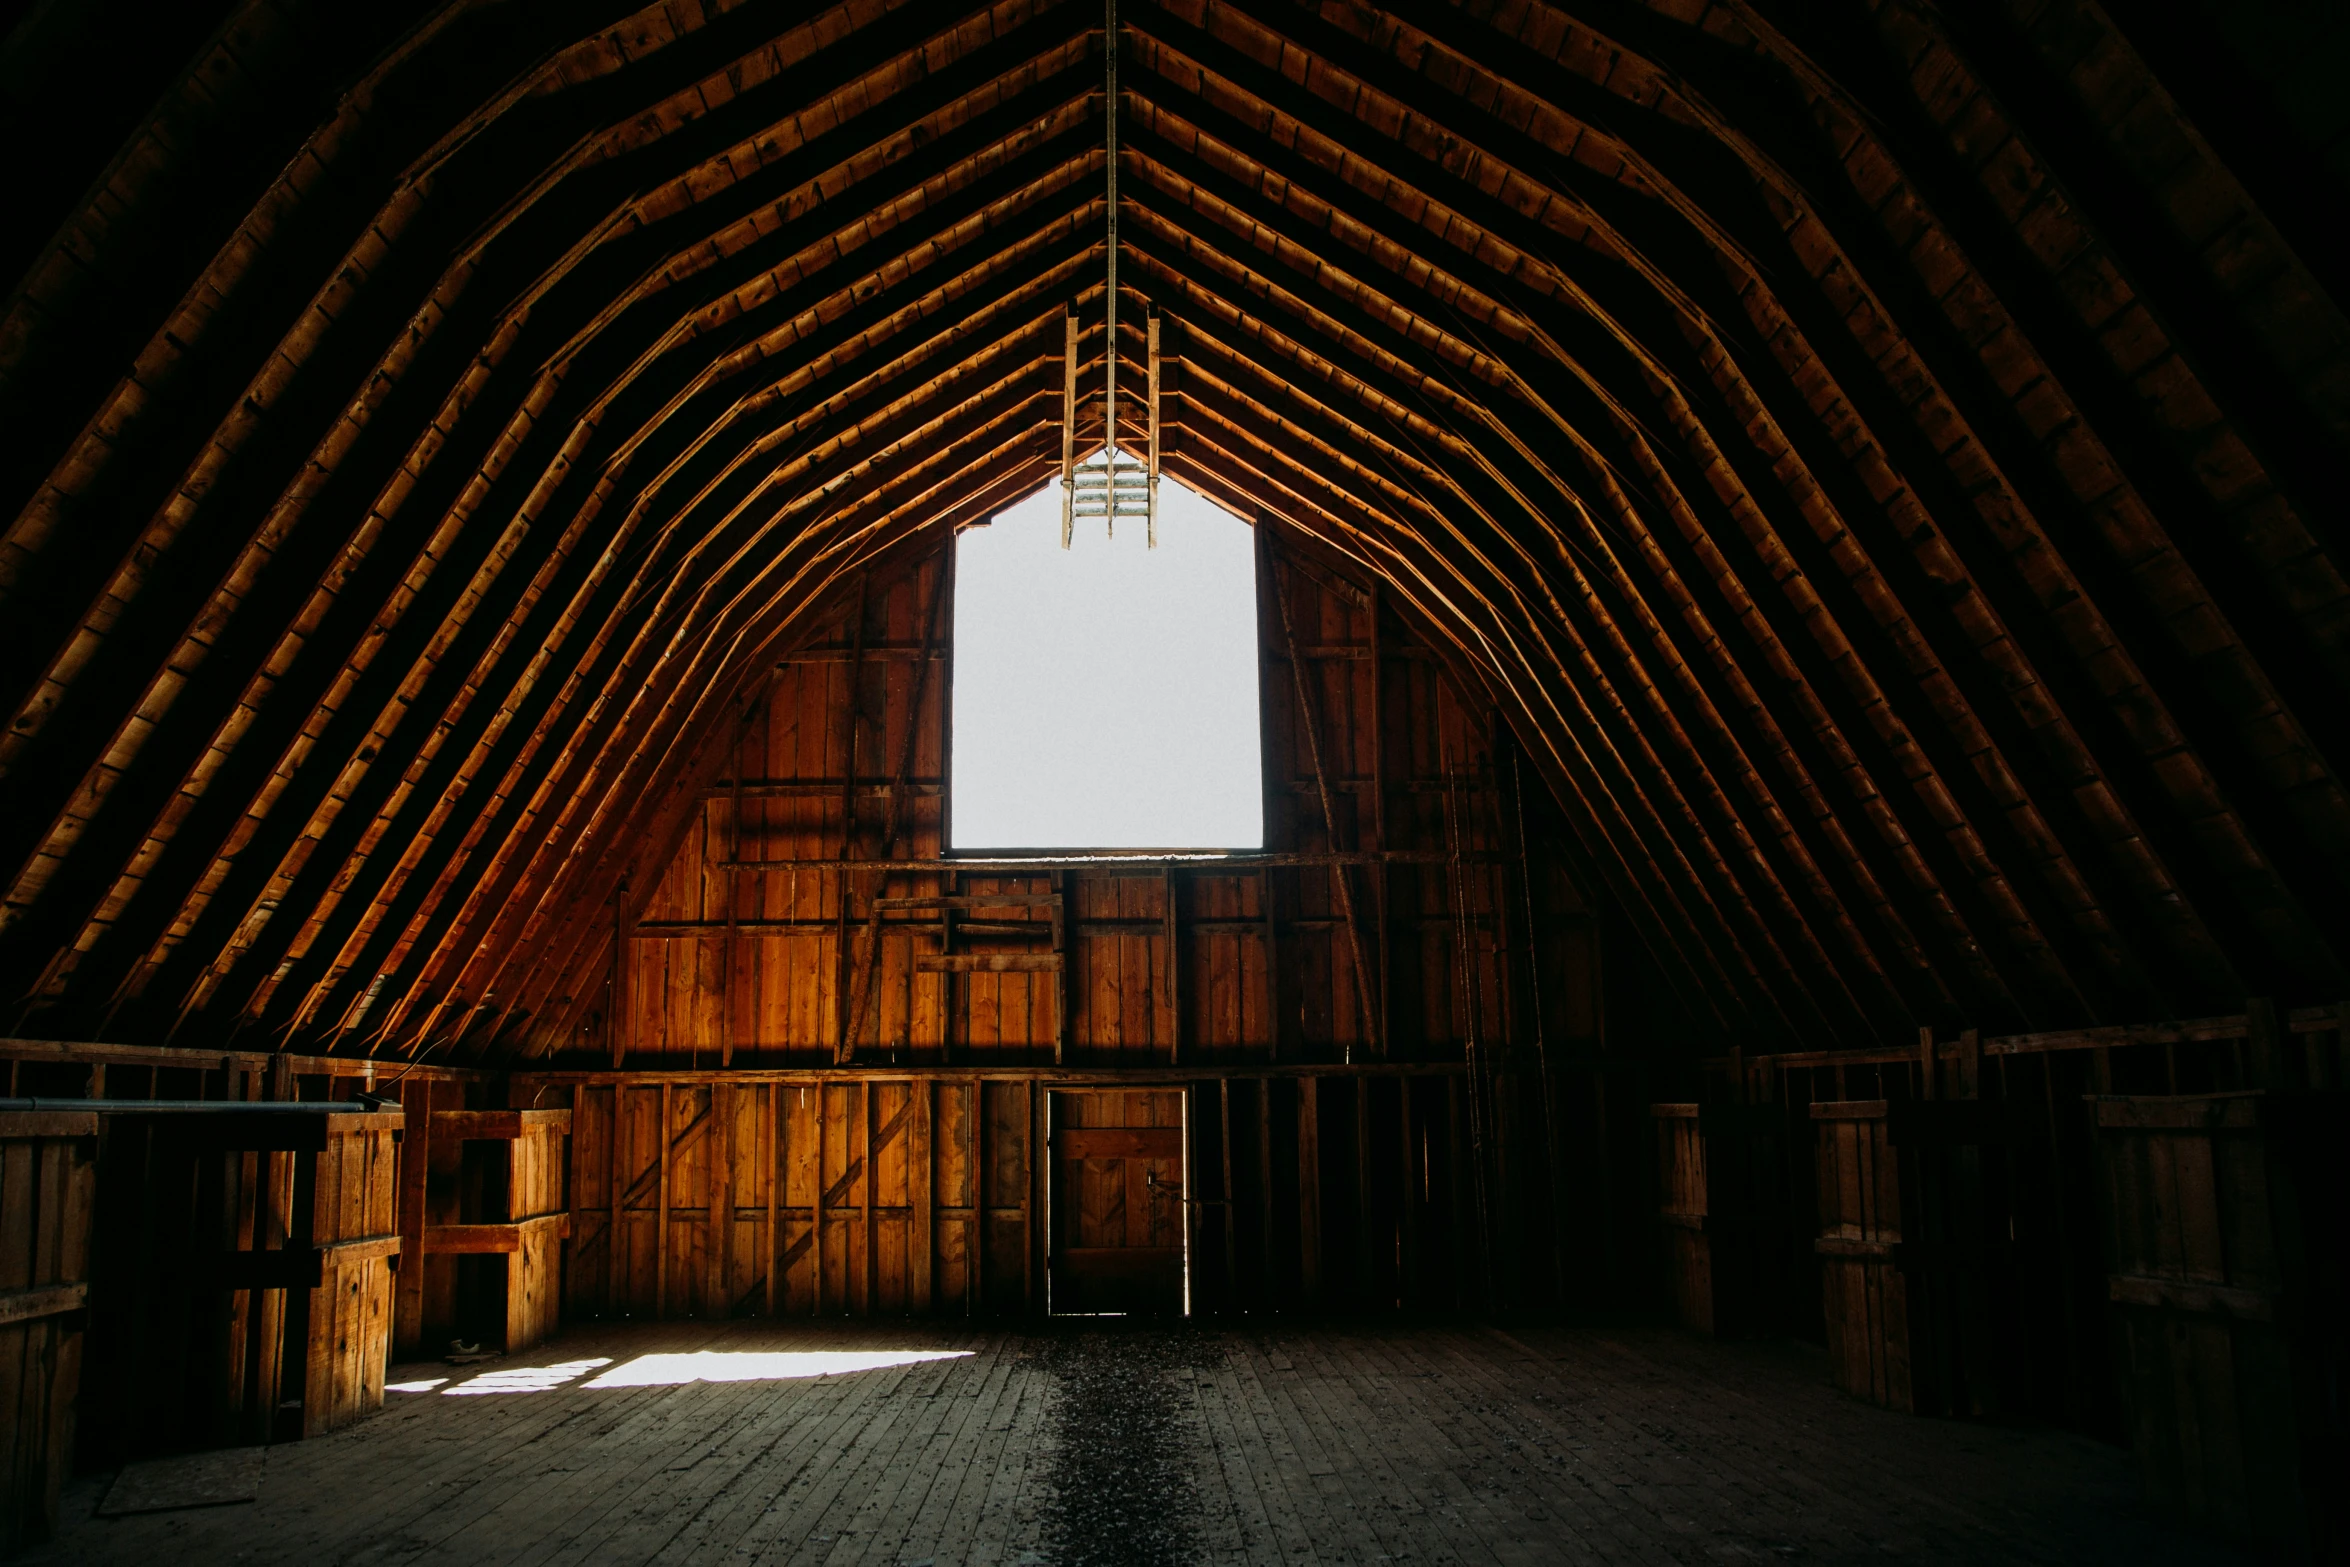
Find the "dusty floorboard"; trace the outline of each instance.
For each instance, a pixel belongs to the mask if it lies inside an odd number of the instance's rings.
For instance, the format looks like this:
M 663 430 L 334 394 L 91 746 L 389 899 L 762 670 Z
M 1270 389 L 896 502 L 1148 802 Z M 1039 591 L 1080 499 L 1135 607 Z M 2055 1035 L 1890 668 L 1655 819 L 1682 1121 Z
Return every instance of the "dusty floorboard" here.
M 771 1562 L 907 1564 L 1242 1562 L 1437 1563 L 1836 1561 L 2179 1563 L 2233 1558 L 2161 1524 L 2140 1507 L 2125 1453 L 2070 1434 L 1897 1417 L 1837 1395 L 1814 1350 L 1713 1344 L 1663 1330 L 1340 1327 L 1042 1334 L 916 1325 L 743 1323 L 576 1329 L 531 1354 L 479 1367 L 401 1366 L 395 1384 L 449 1378 L 342 1434 L 271 1450 L 258 1503 L 141 1517 L 93 1517 L 105 1476 L 76 1484 L 64 1533 L 29 1562 Z M 642 1376 L 641 1356 L 947 1351 L 956 1357 L 816 1376 L 652 1386 L 592 1386 Z M 716 1358 L 696 1370 L 808 1370 Z M 450 1397 L 451 1389 L 536 1383 L 539 1388 Z

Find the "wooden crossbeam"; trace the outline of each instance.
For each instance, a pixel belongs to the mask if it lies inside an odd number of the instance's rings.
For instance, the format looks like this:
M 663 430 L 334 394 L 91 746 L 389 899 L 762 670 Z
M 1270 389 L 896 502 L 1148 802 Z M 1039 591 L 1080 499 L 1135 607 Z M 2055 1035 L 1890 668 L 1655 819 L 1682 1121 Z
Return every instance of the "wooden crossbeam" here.
M 87 1303 L 87 1284 L 82 1282 L 0 1292 L 0 1327 L 79 1310 Z
M 509 1110 L 441 1111 L 433 1115 L 433 1136 L 461 1140 L 519 1140 L 529 1128 L 552 1127 L 567 1134 L 570 1130 L 572 1113 L 569 1109 Z
M 529 1237 L 543 1233 L 563 1238 L 571 1233 L 571 1216 L 565 1212 L 505 1223 L 484 1223 L 429 1226 L 425 1233 L 424 1250 L 429 1254 L 500 1254 L 520 1251 Z
M 965 953 L 961 954 L 916 954 L 915 971 L 931 973 L 979 973 L 1058 972 L 1065 967 L 1065 955 L 1058 953 Z

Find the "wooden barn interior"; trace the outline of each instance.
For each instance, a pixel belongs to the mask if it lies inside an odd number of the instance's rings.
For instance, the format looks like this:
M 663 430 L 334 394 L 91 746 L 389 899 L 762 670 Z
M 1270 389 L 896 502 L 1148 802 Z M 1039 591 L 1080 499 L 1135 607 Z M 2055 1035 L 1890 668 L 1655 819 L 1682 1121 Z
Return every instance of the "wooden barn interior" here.
M 2332 0 L 1410 0 L 18 0 L 0 9 L 0 279 L 0 1547 L 34 1560 L 1027 1562 L 2350 1561 L 2350 224 L 2350 10 Z M 1248 531 L 1263 842 L 1224 850 L 960 845 L 955 833 L 958 549 L 1039 490 L 1092 530 L 1182 489 Z

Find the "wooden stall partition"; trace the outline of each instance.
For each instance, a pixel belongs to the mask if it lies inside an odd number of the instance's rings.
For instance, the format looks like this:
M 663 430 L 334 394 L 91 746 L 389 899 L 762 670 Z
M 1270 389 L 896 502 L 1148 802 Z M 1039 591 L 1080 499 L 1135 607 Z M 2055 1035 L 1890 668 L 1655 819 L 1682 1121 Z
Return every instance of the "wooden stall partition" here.
M 559 1323 L 561 1304 L 561 1240 L 570 1233 L 564 1180 L 571 1115 L 568 1110 L 519 1111 L 522 1134 L 513 1142 L 508 1211 L 521 1230 L 520 1242 L 509 1266 L 507 1332 L 509 1348 L 535 1344 L 554 1334 Z
M 560 1321 L 562 1240 L 571 1234 L 572 1222 L 565 1186 L 573 1113 L 568 1109 L 435 1111 L 430 1118 L 430 1142 L 460 1173 L 459 1211 L 452 1221 L 426 1224 L 425 1255 L 470 1260 L 476 1277 L 445 1297 L 447 1316 L 427 1316 L 426 1336 L 444 1332 L 495 1330 L 506 1353 L 520 1352 L 554 1334 Z
M 1657 1129 L 1659 1216 L 1667 1296 L 1680 1324 L 1713 1336 L 1736 1336 L 1776 1328 L 1786 1209 L 1777 1108 L 1770 1105 L 1671 1103 L 1650 1106 Z
M 1914 1408 L 1910 1350 L 1910 1318 L 1906 1275 L 1891 1262 L 1901 1238 L 1901 1190 L 1897 1159 L 1891 1146 L 1884 1101 L 1815 1103 L 1810 1109 L 1818 1130 L 1818 1252 L 1829 1350 L 1837 1385 L 1846 1392 L 1892 1408 Z
M 1998 1130 L 1993 1108 L 1976 1101 L 1873 1101 L 1821 1102 L 1810 1107 L 1817 1129 L 1818 1254 L 1828 1343 L 1839 1387 L 1889 1408 L 1931 1414 L 1995 1414 L 2004 1404 L 2000 1312 L 2005 1255 L 1993 1236 L 1979 1150 Z
M 84 1113 L 0 1112 L 0 1411 L 0 1552 L 49 1536 L 57 1524 L 63 1483 L 71 1467 L 83 1352 L 95 1183 L 96 1116 Z
M 225 1103 L 215 1112 L 106 1114 L 99 1172 L 92 1308 L 93 1406 L 80 1457 L 94 1467 L 172 1451 L 282 1440 L 334 1429 L 380 1406 L 389 1341 L 393 1259 L 400 1254 L 393 1139 L 405 1122 L 401 1113 L 237 1108 Z
M 290 1293 L 280 1400 L 290 1391 L 300 1402 L 302 1436 L 316 1436 L 341 1428 L 382 1407 L 390 1341 L 395 1261 L 402 1247 L 397 1229 L 396 1141 L 404 1119 L 398 1112 L 325 1115 L 326 1148 L 297 1164 L 296 1183 L 309 1185 L 309 1240 L 318 1255 L 318 1283 L 306 1293 Z M 299 1223 L 287 1245 L 300 1245 Z
M 2350 1223 L 2350 1152 L 2344 1148 L 2350 1097 L 2337 1093 L 2287 1095 L 2256 1090 L 2202 1095 L 2093 1097 L 2117 1353 L 2131 1438 L 2147 1490 L 2157 1504 L 2186 1518 L 2254 1538 L 2289 1555 L 2336 1561 L 2350 1544 L 2350 1418 L 2343 1406 L 2345 1366 L 2350 1366 Z

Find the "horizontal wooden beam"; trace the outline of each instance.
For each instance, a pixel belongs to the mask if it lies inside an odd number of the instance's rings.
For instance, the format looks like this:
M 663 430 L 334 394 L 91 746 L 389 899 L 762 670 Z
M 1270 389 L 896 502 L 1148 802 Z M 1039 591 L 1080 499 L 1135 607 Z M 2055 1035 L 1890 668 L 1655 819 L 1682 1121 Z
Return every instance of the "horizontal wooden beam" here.
M 645 1087 L 721 1084 L 731 1086 L 771 1083 L 802 1087 L 831 1082 L 967 1083 L 972 1082 L 1040 1083 L 1047 1087 L 1111 1085 L 1131 1088 L 1229 1080 L 1332 1078 L 1458 1077 L 1466 1071 L 1461 1062 L 1435 1061 L 1344 1064 L 1333 1062 L 1283 1064 L 1201 1064 L 1191 1067 L 1080 1068 L 1048 1065 L 946 1066 L 929 1067 L 812 1065 L 808 1067 L 658 1070 L 558 1070 L 532 1074 L 534 1080 L 550 1085 Z M 1244 1048 L 1265 1049 L 1262 1041 Z M 1632 1061 L 1605 1063 L 1630 1067 Z
M 913 966 L 916 972 L 947 973 L 1059 972 L 1065 965 L 1064 955 L 1057 953 L 946 953 L 942 954 L 916 954 Z
M 2160 1023 L 2126 1024 L 1987 1037 L 1979 1042 L 1983 1055 L 2020 1055 L 2162 1044 L 2203 1043 L 2249 1038 L 2250 1024 L 2246 1014 L 2233 1014 Z M 1828 1066 L 1885 1065 L 1919 1060 L 1919 1046 L 1909 1045 L 1763 1054 L 1743 1057 L 1749 1067 L 1767 1062 L 1781 1070 Z M 2343 1009 L 2332 1005 L 2291 1009 L 2279 1019 L 2285 1032 L 2292 1035 L 2332 1033 L 2340 1028 Z M 1963 1048 L 1955 1038 L 1936 1043 L 1937 1059 L 1958 1060 Z M 1729 1056 L 1703 1057 L 1698 1064 L 1709 1069 L 1728 1069 Z
M 570 1214 L 545 1215 L 514 1222 L 443 1225 L 430 1226 L 425 1229 L 423 1250 L 428 1254 L 501 1254 L 522 1250 L 527 1236 L 539 1233 L 568 1236 L 570 1232 Z
M 635 939 L 696 939 L 734 932 L 745 934 L 799 931 L 816 934 L 838 931 L 837 918 L 794 919 L 691 920 L 643 922 L 629 933 Z M 957 920 L 954 929 L 959 936 L 990 939 L 1042 938 L 1051 935 L 1051 926 L 1044 921 L 984 922 Z M 1160 917 L 1139 916 L 1086 919 L 1067 922 L 1079 934 L 1139 934 L 1163 930 L 1165 921 Z M 1262 935 L 1266 922 L 1260 918 L 1239 917 L 1224 919 L 1178 918 L 1181 931 L 1195 934 Z M 1279 929 L 1307 931 L 1341 928 L 1343 921 L 1333 916 L 1284 917 L 1274 922 Z M 1455 915 L 1390 916 L 1392 926 L 1451 929 L 1457 922 Z M 884 922 L 885 928 L 895 931 L 933 931 L 942 923 L 938 920 L 904 918 Z M 1470 915 L 1472 928 L 1489 928 L 1498 922 L 1493 915 Z
M 84 1281 L 0 1292 L 0 1327 L 78 1310 L 86 1305 L 88 1286 Z
M 46 1061 L 220 1071 L 262 1072 L 282 1060 L 295 1075 L 322 1075 L 371 1079 L 379 1063 L 367 1058 L 277 1054 L 272 1052 L 203 1050 L 170 1046 L 151 1046 L 91 1041 L 63 1041 L 0 1037 L 0 1060 Z M 399 1064 L 400 1075 L 411 1079 L 486 1083 L 492 1075 L 478 1070 L 405 1062 Z
M 571 1113 L 570 1109 L 446 1111 L 434 1112 L 431 1118 L 431 1136 L 459 1140 L 518 1140 L 528 1128 L 552 1127 L 566 1134 L 570 1131 Z
M 812 798 L 835 799 L 847 792 L 863 798 L 884 798 L 892 793 L 893 786 L 887 782 L 861 781 L 852 786 L 848 780 L 799 779 L 795 780 L 746 780 L 738 786 L 722 781 L 706 786 L 701 792 L 707 797 L 740 797 L 745 799 Z M 942 791 L 937 780 L 909 781 L 902 789 L 905 795 L 916 798 L 936 798 Z
M 861 652 L 864 658 L 918 661 L 926 656 L 933 661 L 941 661 L 951 656 L 949 650 L 938 648 L 927 649 L 920 643 L 868 643 L 863 645 Z M 847 663 L 853 661 L 859 650 L 843 645 L 803 649 L 777 658 L 777 667 L 811 664 Z
M 1367 660 L 1373 655 L 1369 645 L 1351 644 L 1302 644 L 1295 651 L 1297 655 L 1311 661 Z M 1383 660 L 1436 660 L 1441 657 L 1434 649 L 1410 644 L 1384 646 L 1379 651 Z M 1286 651 L 1277 651 L 1269 644 L 1260 649 L 1260 657 L 1269 662 L 1286 663 L 1289 656 Z
M 1063 1128 L 1054 1134 L 1052 1141 L 1058 1156 L 1071 1159 L 1112 1158 L 1181 1159 L 1183 1131 L 1177 1127 L 1078 1128 Z
M 846 779 L 799 779 L 791 780 L 746 780 L 738 786 L 722 780 L 703 787 L 705 797 L 778 798 L 836 798 L 848 791 L 862 798 L 884 798 L 893 792 L 892 784 L 867 780 L 852 784 Z M 1438 779 L 1392 778 L 1385 783 L 1390 793 L 1489 793 L 1498 787 L 1495 781 L 1471 774 L 1456 782 Z M 937 780 L 913 780 L 902 787 L 904 795 L 915 798 L 937 798 L 943 791 Z M 1378 785 L 1371 778 L 1333 777 L 1329 781 L 1331 788 L 1366 792 Z M 1311 793 L 1315 786 L 1311 780 L 1291 778 L 1274 785 L 1295 793 Z
M 77 1137 L 94 1135 L 97 1129 L 97 1116 L 93 1113 L 45 1111 L 0 1112 L 0 1140 Z
M 1063 904 L 1063 895 L 1056 893 L 1034 894 L 1005 893 L 926 897 L 884 897 L 875 899 L 872 906 L 884 910 L 963 910 L 987 908 L 1053 908 Z
M 1450 864 L 1454 858 L 1443 851 L 1392 850 L 1325 853 L 1236 851 L 1228 854 L 1163 853 L 981 856 L 895 860 L 820 859 L 715 861 L 712 868 L 748 872 L 775 872 L 831 870 L 886 870 L 903 874 L 942 873 L 1036 875 L 1055 873 L 1122 872 L 1157 874 L 1168 867 L 1197 874 L 1240 874 L 1270 868 L 1392 864 Z M 1471 852 L 1457 857 L 1464 864 L 1498 864 L 1506 858 L 1500 854 Z

